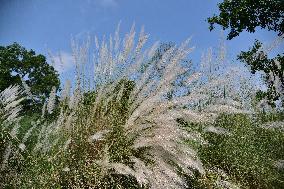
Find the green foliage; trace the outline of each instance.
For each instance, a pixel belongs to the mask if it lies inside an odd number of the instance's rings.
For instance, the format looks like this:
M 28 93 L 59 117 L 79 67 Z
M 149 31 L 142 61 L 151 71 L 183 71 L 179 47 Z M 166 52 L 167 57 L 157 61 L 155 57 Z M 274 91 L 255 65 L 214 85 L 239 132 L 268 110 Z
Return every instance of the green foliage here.
M 269 101 L 272 106 L 277 99 L 278 101 L 282 91 L 277 90 L 275 86 L 280 85 L 284 86 L 284 57 L 278 54 L 274 59 L 269 59 L 267 55 L 262 52 L 260 52 L 257 56 L 257 53 L 260 49 L 262 44 L 258 41 L 256 41 L 254 45 L 248 52 L 242 51 L 238 57 L 239 60 L 244 63 L 248 64 L 253 74 L 257 71 L 261 71 L 265 72 L 264 79 L 268 87 L 268 90 L 264 92 L 260 91 L 258 94 L 258 98 L 262 99 L 266 96 Z M 276 81 L 275 78 L 279 78 L 280 81 Z M 276 62 L 280 62 L 278 66 Z M 280 82 L 281 83 L 276 83 L 276 82 Z M 273 74 L 273 76 L 270 75 Z
M 225 29 L 231 28 L 227 39 L 231 39 L 237 36 L 244 30 L 251 32 L 255 32 L 256 27 L 259 27 L 274 31 L 281 35 L 284 33 L 284 22 L 283 18 L 284 12 L 284 2 L 281 0 L 224 0 L 224 2 L 218 4 L 220 12 L 219 16 L 214 15 L 214 16 L 207 19 L 210 25 L 209 29 L 212 30 L 214 29 L 214 24 L 220 25 Z
M 34 105 L 37 103 L 41 103 L 48 96 L 51 91 L 52 87 L 58 88 L 60 84 L 59 76 L 56 70 L 50 65 L 46 62 L 46 58 L 41 54 L 37 55 L 33 50 L 27 50 L 23 47 L 16 43 L 6 46 L 0 46 L 0 91 L 2 91 L 11 85 L 22 85 L 21 78 L 25 80 L 35 98 L 33 102 L 27 102 L 26 100 L 26 105 L 30 103 Z
M 203 137 L 210 143 L 206 146 L 200 146 L 199 154 L 205 166 L 209 168 L 216 167 L 225 171 L 233 181 L 240 183 L 245 187 L 252 188 L 280 188 L 283 186 L 284 176 L 284 170 L 278 170 L 274 165 L 275 161 L 283 159 L 284 155 L 284 133 L 279 130 L 260 128 L 260 121 L 254 120 L 244 115 L 225 115 L 218 118 L 215 123 L 214 127 L 221 127 L 227 129 L 230 133 L 229 135 L 225 135 L 206 132 Z M 268 121 L 271 119 L 281 118 L 281 115 L 261 115 L 257 120 Z M 206 176 L 210 178 L 210 174 Z
M 227 39 L 231 40 L 245 30 L 249 32 L 255 32 L 256 27 L 260 27 L 269 31 L 273 31 L 277 32 L 279 36 L 284 34 L 284 0 L 258 0 L 260 1 L 252 0 L 224 0 L 223 2 L 218 4 L 220 12 L 218 16 L 215 15 L 207 20 L 211 27 L 209 27 L 210 31 L 214 29 L 214 24 L 217 24 L 223 27 L 223 29 L 230 29 Z M 265 73 L 264 79 L 267 85 L 268 89 L 267 91 L 261 91 L 257 94 L 259 99 L 267 98 L 272 106 L 274 102 L 279 99 L 280 93 L 283 93 L 284 83 L 284 58 L 281 54 L 270 60 L 264 52 L 259 52 L 261 45 L 260 41 L 256 41 L 252 49 L 246 52 L 242 52 L 237 58 L 251 67 L 251 72 L 261 71 Z M 276 85 L 281 86 L 281 90 L 277 89 Z M 279 62 L 278 66 L 276 65 L 275 60 Z M 277 81 L 279 77 L 279 81 Z

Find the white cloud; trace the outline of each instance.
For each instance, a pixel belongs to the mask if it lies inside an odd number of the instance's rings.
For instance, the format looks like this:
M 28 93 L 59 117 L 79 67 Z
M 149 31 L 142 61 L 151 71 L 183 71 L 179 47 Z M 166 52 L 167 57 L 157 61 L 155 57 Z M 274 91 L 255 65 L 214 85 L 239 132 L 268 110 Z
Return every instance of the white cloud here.
M 55 56 L 52 57 L 53 60 L 49 59 L 49 61 L 54 67 L 60 74 L 68 71 L 73 68 L 74 68 L 74 60 L 72 54 L 71 54 L 67 52 L 61 52 Z

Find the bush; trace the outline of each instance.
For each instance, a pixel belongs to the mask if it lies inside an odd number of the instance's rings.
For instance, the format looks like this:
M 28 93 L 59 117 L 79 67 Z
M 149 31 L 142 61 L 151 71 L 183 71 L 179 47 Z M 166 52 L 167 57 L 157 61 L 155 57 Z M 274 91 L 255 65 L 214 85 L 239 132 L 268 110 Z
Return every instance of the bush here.
M 208 145 L 199 148 L 199 154 L 202 161 L 208 168 L 218 168 L 223 170 L 231 179 L 237 183 L 242 183 L 243 187 L 254 188 L 282 188 L 284 179 L 284 170 L 278 170 L 275 166 L 275 161 L 283 159 L 284 155 L 284 132 L 278 129 L 269 129 L 261 127 L 261 120 L 269 120 L 269 118 L 279 118 L 279 116 L 269 114 L 271 115 L 261 115 L 256 119 L 252 119 L 245 115 L 224 115 L 219 117 L 215 122 L 214 127 L 218 127 L 225 128 L 230 134 L 218 134 L 210 132 L 206 132 L 203 134 L 204 138 L 208 141 Z

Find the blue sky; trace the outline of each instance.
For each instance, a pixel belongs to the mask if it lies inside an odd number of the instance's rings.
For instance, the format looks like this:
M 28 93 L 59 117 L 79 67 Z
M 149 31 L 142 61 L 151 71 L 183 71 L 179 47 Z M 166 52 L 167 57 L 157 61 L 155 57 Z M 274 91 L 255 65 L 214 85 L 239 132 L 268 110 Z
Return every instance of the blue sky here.
M 47 49 L 56 52 L 60 51 L 65 53 L 67 59 L 70 52 L 70 42 L 71 36 L 82 38 L 89 33 L 92 36 L 96 34 L 100 37 L 104 34 L 107 36 L 113 32 L 120 20 L 122 35 L 129 30 L 133 22 L 135 22 L 137 30 L 144 24 L 146 32 L 150 34 L 150 41 L 172 42 L 179 43 L 191 36 L 193 37 L 191 45 L 197 48 L 190 56 L 195 62 L 199 61 L 201 53 L 210 47 L 217 47 L 221 29 L 219 26 L 212 33 L 208 29 L 208 24 L 206 18 L 218 12 L 217 6 L 218 0 L 0 0 L 0 45 L 6 45 L 17 42 L 29 49 L 32 49 L 41 54 L 47 55 Z M 226 41 L 230 57 L 234 59 L 241 50 L 246 50 L 253 42 L 255 38 L 268 43 L 276 37 L 275 33 L 261 30 L 253 34 L 244 32 L 237 38 L 230 41 Z

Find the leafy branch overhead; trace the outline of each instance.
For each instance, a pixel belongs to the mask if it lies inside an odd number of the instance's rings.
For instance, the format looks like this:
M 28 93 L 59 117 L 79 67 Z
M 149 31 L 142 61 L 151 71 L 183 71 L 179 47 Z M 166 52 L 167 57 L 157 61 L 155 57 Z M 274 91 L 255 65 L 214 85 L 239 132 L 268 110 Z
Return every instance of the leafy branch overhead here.
M 210 25 L 209 28 L 211 32 L 214 28 L 215 24 L 222 26 L 223 30 L 229 29 L 227 39 L 230 40 L 238 36 L 242 31 L 255 32 L 257 27 L 276 32 L 280 36 L 279 41 L 283 40 L 284 30 L 284 0 L 224 0 L 223 2 L 218 4 L 220 14 L 209 18 L 207 20 Z M 267 91 L 259 91 L 259 97 L 267 99 L 272 105 L 278 100 L 280 100 L 283 106 L 284 99 L 284 60 L 283 55 L 278 55 L 270 60 L 268 57 L 268 50 L 262 49 L 262 42 L 256 41 L 253 47 L 248 52 L 242 51 L 238 57 L 239 61 L 246 63 L 250 68 L 252 73 L 256 73 L 258 71 L 264 73 L 264 80 L 267 86 Z
M 254 45 L 248 52 L 242 51 L 238 57 L 238 58 L 241 62 L 246 63 L 250 66 L 251 71 L 254 75 L 257 71 L 262 71 L 265 73 L 263 78 L 267 85 L 268 89 L 266 92 L 260 91 L 258 93 L 258 98 L 262 99 L 262 98 L 266 97 L 270 100 L 270 104 L 273 105 L 273 102 L 278 101 L 276 100 L 283 99 L 284 72 L 284 57 L 278 54 L 275 58 L 271 59 L 268 58 L 267 54 L 266 54 L 262 51 L 260 51 L 261 47 L 261 43 L 257 40 Z
M 218 4 L 218 6 L 221 14 L 208 18 L 208 21 L 210 25 L 209 29 L 212 30 L 214 29 L 214 24 L 220 25 L 225 29 L 230 29 L 230 31 L 227 38 L 230 40 L 235 37 L 245 30 L 249 32 L 254 32 L 257 27 L 271 31 L 276 31 L 280 37 L 284 32 L 284 21 L 283 17 L 284 13 L 284 0 L 224 0 L 224 2 Z

